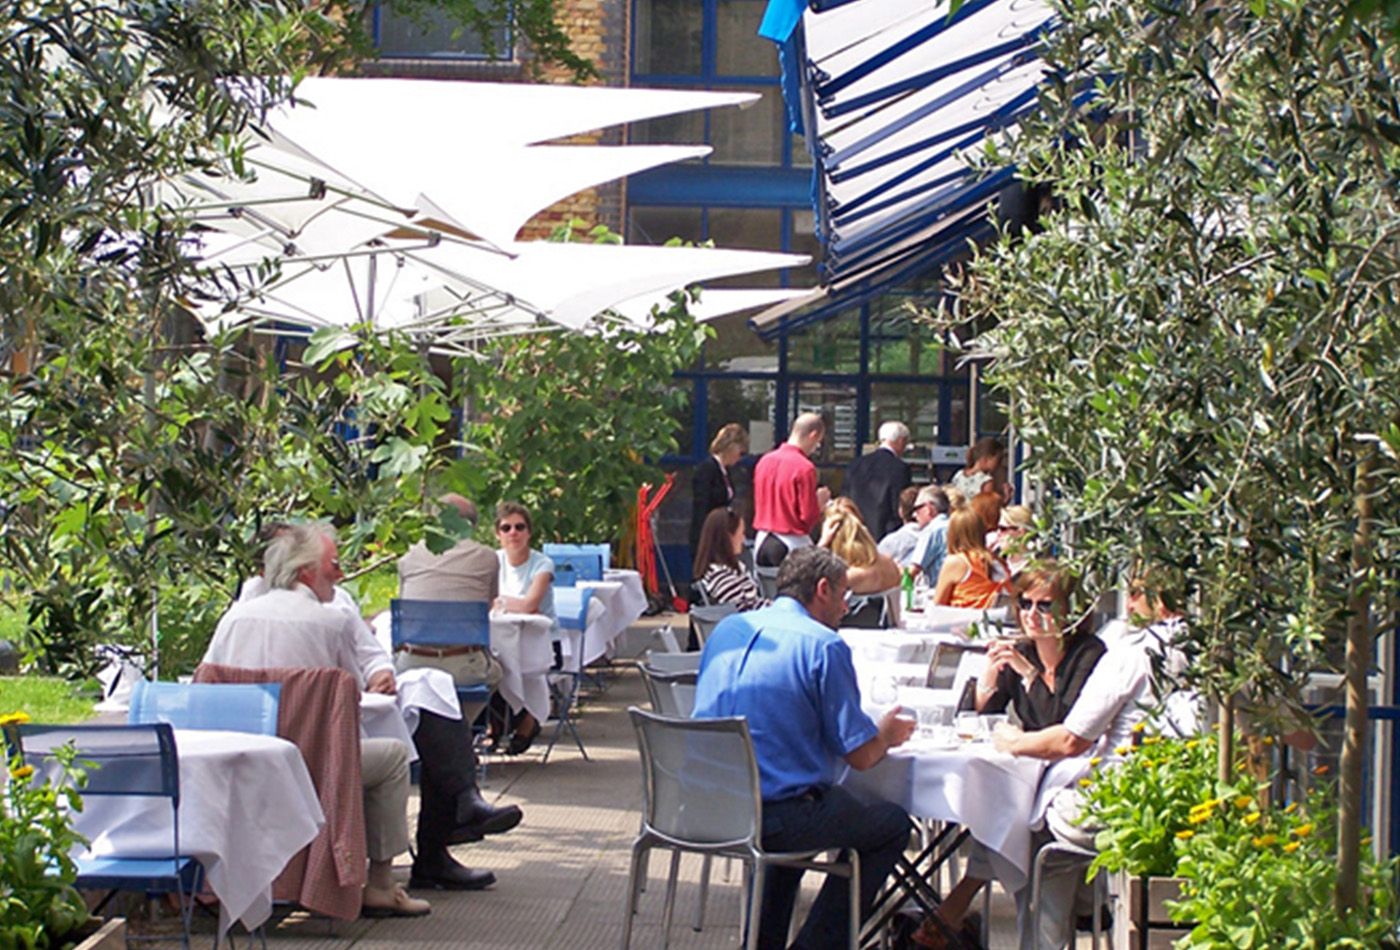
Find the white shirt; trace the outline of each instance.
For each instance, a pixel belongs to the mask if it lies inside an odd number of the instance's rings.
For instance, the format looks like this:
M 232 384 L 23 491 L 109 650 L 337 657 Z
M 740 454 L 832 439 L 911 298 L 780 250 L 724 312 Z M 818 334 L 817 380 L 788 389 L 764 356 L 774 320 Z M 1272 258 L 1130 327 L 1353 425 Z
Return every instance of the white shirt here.
M 917 522 L 906 522 L 880 540 L 877 546 L 879 553 L 887 555 L 902 567 L 915 563 L 912 557 L 927 527 L 918 525 Z
M 240 668 L 255 669 L 278 667 L 331 667 L 343 669 L 355 675 L 361 690 L 365 685 L 356 648 L 363 620 L 338 607 L 322 603 L 310 588 L 299 584 L 292 590 L 272 589 L 259 596 L 237 602 L 221 618 L 204 657 L 204 662 Z
M 355 648 L 356 663 L 363 685 L 379 670 L 395 670 L 392 658 L 377 638 L 373 629 L 364 619 L 354 598 L 342 587 L 337 584 L 334 588 L 334 598 L 330 606 L 347 612 L 358 621 Z M 237 600 L 241 602 L 265 595 L 270 589 L 262 575 L 257 575 L 244 582 L 240 589 Z

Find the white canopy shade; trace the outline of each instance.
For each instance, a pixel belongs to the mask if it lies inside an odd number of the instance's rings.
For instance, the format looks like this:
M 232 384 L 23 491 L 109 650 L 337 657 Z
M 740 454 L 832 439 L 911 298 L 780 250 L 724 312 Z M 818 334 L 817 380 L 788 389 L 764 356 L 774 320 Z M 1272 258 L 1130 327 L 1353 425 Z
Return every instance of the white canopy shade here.
M 688 303 L 688 310 L 697 320 L 703 322 L 763 307 L 769 307 L 807 295 L 810 289 L 740 289 L 716 288 L 701 290 L 699 299 Z M 669 294 L 648 294 L 613 305 L 611 309 L 632 323 L 641 326 L 648 325 L 653 308 L 659 306 L 664 309 L 670 304 Z

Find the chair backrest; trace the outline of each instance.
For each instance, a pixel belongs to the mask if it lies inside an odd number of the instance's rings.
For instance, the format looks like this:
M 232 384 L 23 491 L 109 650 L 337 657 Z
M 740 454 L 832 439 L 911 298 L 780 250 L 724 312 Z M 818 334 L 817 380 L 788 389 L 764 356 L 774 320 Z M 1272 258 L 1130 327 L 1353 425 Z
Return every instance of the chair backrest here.
M 276 736 L 281 685 L 277 683 L 243 684 L 175 683 L 140 680 L 136 684 L 131 697 L 128 718 L 129 723 L 167 723 L 177 728 L 244 732 Z
M 554 602 L 556 613 L 560 626 L 568 630 L 581 631 L 586 628 L 588 610 L 593 591 L 587 588 L 564 588 L 555 590 Z
M 756 566 L 754 572 L 758 585 L 763 596 L 770 601 L 777 598 L 777 580 L 779 568 L 775 567 Z
M 665 673 L 688 672 L 698 672 L 703 651 L 678 652 L 670 653 L 654 651 L 647 655 L 645 665 L 658 672 Z
M 557 556 L 578 554 L 587 555 L 597 555 L 601 560 L 602 570 L 607 571 L 611 565 L 611 545 L 603 543 L 580 543 L 576 544 L 562 543 L 547 543 L 542 546 L 542 551 L 545 555 L 557 560 Z
M 849 614 L 842 620 L 842 626 L 860 628 L 873 628 L 888 629 L 898 625 L 898 599 L 902 592 L 898 586 L 876 593 L 848 595 Z
M 428 646 L 489 646 L 490 640 L 489 604 L 479 601 L 446 601 L 395 599 L 391 602 L 391 642 L 395 649 L 406 643 Z
M 604 560 L 596 553 L 561 553 L 549 555 L 555 564 L 555 582 L 561 586 L 573 586 L 577 580 L 599 581 L 603 580 Z
M 179 797 L 178 761 L 172 726 L 168 722 L 131 725 L 62 725 L 26 724 L 7 734 L 8 740 L 19 742 L 16 750 L 37 773 L 52 778 L 56 767 L 55 751 L 70 742 L 78 752 L 77 757 L 87 772 L 87 780 L 81 792 L 83 796 L 162 797 L 171 799 L 172 807 L 178 807 Z
M 702 846 L 744 846 L 756 850 L 761 838 L 761 804 L 759 774 L 747 725 L 744 718 L 694 719 L 659 716 L 633 707 L 628 709 L 637 735 L 643 770 L 645 798 L 644 828 L 671 840 Z
M 672 717 L 688 718 L 694 710 L 696 682 L 699 674 L 694 670 L 667 672 L 643 664 L 640 668 L 653 710 L 656 714 Z
M 724 618 L 738 611 L 736 606 L 732 604 L 718 604 L 693 608 L 689 613 L 698 641 L 702 647 L 715 626 Z

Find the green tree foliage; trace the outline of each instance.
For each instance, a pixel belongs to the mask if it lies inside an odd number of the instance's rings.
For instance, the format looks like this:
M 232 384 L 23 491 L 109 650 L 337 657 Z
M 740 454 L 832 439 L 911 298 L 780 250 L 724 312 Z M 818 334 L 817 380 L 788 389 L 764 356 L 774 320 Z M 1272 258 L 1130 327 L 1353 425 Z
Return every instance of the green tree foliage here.
M 1193 678 L 1217 697 L 1232 698 L 1266 718 L 1289 708 L 1301 672 L 1337 662 L 1349 626 L 1347 672 L 1352 682 L 1342 780 L 1342 905 L 1355 893 L 1355 812 L 1364 742 L 1361 683 L 1370 651 L 1372 606 L 1387 606 L 1396 551 L 1400 444 L 1400 307 L 1395 280 L 1400 273 L 1400 107 L 1394 82 L 1400 59 L 1373 22 L 1349 20 L 1342 2 L 1226 5 L 1207 2 L 1094 4 L 1063 3 L 1063 25 L 1045 43 L 1051 75 L 1037 116 L 992 161 L 1015 160 L 1027 180 L 1050 185 L 1058 202 L 1038 233 L 1006 237 L 981 253 L 960 285 L 960 317 L 998 322 L 971 346 L 997 358 L 990 377 L 1006 393 L 1020 433 L 1032 447 L 1028 471 L 1054 493 L 1047 502 L 1072 552 L 1099 589 L 1137 557 L 1179 572 L 1191 594 Z

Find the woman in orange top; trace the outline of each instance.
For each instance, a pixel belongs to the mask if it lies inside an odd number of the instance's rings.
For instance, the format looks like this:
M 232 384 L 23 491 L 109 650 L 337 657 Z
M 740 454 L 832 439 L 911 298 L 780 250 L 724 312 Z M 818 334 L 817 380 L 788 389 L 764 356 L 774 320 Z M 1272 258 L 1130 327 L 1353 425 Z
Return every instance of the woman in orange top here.
M 974 509 L 968 508 L 954 512 L 949 522 L 947 534 L 948 553 L 936 582 L 933 599 L 935 604 L 983 609 L 993 606 L 999 596 L 1006 588 L 1009 576 L 1004 566 L 986 547 L 986 529 L 981 516 Z

